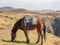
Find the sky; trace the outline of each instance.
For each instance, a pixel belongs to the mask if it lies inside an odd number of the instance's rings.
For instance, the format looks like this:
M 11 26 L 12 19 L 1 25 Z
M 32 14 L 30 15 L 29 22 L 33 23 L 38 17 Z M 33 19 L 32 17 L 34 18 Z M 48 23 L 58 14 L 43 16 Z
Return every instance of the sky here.
M 0 7 L 9 6 L 17 8 L 24 8 L 32 10 L 47 10 L 45 9 L 52 10 L 60 10 L 60 0 L 0 0 Z

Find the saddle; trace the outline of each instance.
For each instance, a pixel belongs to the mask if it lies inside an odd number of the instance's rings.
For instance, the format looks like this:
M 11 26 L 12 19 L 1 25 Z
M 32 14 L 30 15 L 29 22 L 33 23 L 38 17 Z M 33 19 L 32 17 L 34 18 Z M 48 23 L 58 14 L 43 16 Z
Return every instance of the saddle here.
M 24 22 L 25 26 L 30 27 L 33 25 L 36 25 L 37 23 L 37 19 L 34 17 L 30 17 L 24 16 Z

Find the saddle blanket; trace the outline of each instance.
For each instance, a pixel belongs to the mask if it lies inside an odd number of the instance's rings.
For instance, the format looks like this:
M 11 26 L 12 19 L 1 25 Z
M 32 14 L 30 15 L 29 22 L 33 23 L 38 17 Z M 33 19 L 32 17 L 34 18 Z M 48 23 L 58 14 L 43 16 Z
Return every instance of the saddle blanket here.
M 34 17 L 30 17 L 30 18 L 25 16 L 24 18 L 24 22 L 25 26 L 27 26 L 36 25 L 37 23 L 37 19 Z

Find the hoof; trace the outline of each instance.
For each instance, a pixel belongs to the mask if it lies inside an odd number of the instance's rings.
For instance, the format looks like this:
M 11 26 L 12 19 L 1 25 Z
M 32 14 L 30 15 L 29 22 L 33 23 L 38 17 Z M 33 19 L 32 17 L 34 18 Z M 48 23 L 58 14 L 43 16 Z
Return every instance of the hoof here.
M 37 41 L 36 44 L 38 43 Z
M 26 43 L 29 44 L 29 42 Z
M 14 40 L 11 40 L 11 42 L 14 42 Z
M 31 43 L 29 42 L 31 41 L 27 41 L 27 44 Z
M 15 42 L 13 41 L 11 40 L 11 42 Z
M 36 43 L 37 44 L 39 41 L 36 42 Z

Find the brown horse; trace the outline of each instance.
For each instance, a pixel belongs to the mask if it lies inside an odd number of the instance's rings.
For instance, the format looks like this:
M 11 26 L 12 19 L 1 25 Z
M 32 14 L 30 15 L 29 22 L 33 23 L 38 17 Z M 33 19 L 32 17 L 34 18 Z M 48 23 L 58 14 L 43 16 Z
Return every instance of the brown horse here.
M 38 34 L 38 39 L 36 43 L 38 43 L 41 35 L 41 45 L 43 44 L 43 36 L 45 40 L 46 34 L 46 27 L 44 23 L 39 19 L 37 19 L 37 24 L 35 25 L 31 25 L 29 29 L 30 30 L 34 30 L 36 28 L 38 29 L 36 30 Z M 21 19 L 15 23 L 13 29 L 11 31 L 11 41 L 15 41 L 13 40 L 15 39 L 17 30 L 19 29 L 23 30 L 24 33 L 26 37 L 27 41 L 28 44 L 30 42 L 27 34 L 28 30 L 25 29 L 27 28 L 24 24 L 24 18 Z

